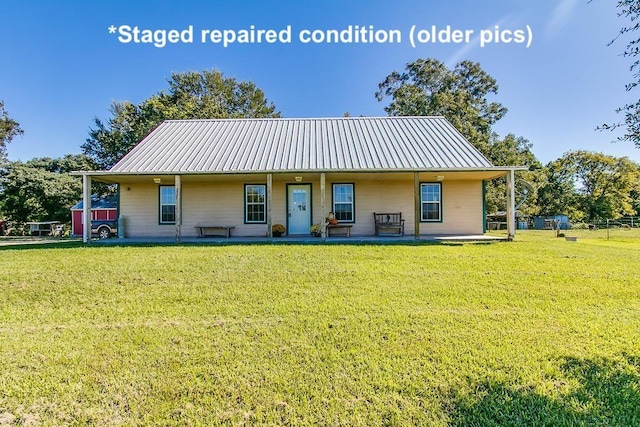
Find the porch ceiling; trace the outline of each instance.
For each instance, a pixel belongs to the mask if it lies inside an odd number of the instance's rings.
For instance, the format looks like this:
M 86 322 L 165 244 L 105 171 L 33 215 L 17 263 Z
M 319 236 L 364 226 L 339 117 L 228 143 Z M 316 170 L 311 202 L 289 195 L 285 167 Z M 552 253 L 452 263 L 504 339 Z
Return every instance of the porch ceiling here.
M 266 180 L 267 173 L 239 174 L 196 174 L 192 173 L 182 174 L 178 172 L 170 174 L 122 174 L 98 171 L 100 172 L 84 172 L 75 174 L 90 175 L 94 181 L 117 184 L 142 183 L 146 182 L 151 183 L 160 178 L 160 184 L 173 184 L 175 175 L 180 175 L 183 183 L 194 182 L 221 182 Z M 480 170 L 461 170 L 419 171 L 419 179 L 423 181 L 430 181 L 489 180 L 505 176 L 510 169 L 523 170 L 527 168 L 493 168 Z M 413 172 L 376 172 L 333 171 L 324 173 L 327 181 L 339 180 L 356 181 L 364 179 L 371 181 L 390 181 L 413 180 Z M 273 182 L 295 182 L 297 177 L 301 177 L 303 182 L 314 182 L 319 181 L 321 172 L 297 172 L 283 173 L 273 172 Z

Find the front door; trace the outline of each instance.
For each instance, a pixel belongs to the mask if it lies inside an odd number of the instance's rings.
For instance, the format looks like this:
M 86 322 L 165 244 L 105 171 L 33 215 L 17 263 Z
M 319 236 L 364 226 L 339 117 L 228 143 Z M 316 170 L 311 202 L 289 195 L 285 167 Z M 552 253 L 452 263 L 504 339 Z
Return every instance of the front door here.
M 303 234 L 310 234 L 311 216 L 311 208 L 310 204 L 311 190 L 311 184 L 302 184 L 300 185 L 288 185 L 288 204 L 287 208 L 288 212 L 288 235 Z

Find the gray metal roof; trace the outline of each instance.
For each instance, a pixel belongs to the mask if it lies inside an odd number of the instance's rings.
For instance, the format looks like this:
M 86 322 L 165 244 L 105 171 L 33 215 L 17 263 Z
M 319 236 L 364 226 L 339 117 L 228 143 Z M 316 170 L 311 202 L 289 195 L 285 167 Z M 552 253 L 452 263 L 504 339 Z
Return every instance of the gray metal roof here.
M 326 171 L 414 171 L 434 169 L 489 168 L 494 166 L 444 118 L 423 116 L 419 117 L 343 118 L 296 118 L 183 120 L 165 121 L 122 158 L 109 172 L 117 173 L 232 173 Z
M 91 209 L 117 209 L 118 205 L 118 201 L 116 196 L 110 196 L 98 197 L 94 195 L 91 198 Z M 84 201 L 82 200 L 75 205 L 70 210 L 83 210 Z

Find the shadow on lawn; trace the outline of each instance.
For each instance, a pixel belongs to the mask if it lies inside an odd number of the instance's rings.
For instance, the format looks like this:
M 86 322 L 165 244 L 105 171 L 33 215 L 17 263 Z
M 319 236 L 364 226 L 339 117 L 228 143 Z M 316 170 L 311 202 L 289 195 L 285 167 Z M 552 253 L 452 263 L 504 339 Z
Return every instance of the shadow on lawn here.
M 209 247 L 232 246 L 293 246 L 297 245 L 310 246 L 410 246 L 462 246 L 466 244 L 481 245 L 491 245 L 501 242 L 483 242 L 473 241 L 467 242 L 433 241 L 360 241 L 356 240 L 350 241 L 281 241 L 249 241 L 245 242 L 229 241 L 177 242 L 120 241 L 114 239 L 110 241 L 95 241 L 89 245 L 77 240 L 71 241 L 40 242 L 8 241 L 0 242 L 0 251 L 9 250 L 54 249 L 66 249 L 82 247 L 93 249 L 109 247 L 144 247 L 142 248 L 175 246 L 182 247 Z
M 15 240 L 0 239 L 0 251 L 11 250 L 22 250 L 45 249 L 62 249 L 75 248 L 83 246 L 85 244 L 78 240 L 37 240 L 21 240 L 13 239 Z
M 555 386 L 559 391 L 554 398 L 540 394 L 530 387 L 519 388 L 498 383 L 486 382 L 478 385 L 474 396 L 453 397 L 453 408 L 450 412 L 452 426 L 504 426 L 527 425 L 544 426 L 585 425 L 636 426 L 640 425 L 640 356 L 625 356 L 623 362 L 606 359 L 599 361 L 570 358 L 564 359 L 561 368 L 567 380 L 574 381 L 578 384 L 565 394 L 560 390 L 568 385 L 563 381 L 556 381 Z

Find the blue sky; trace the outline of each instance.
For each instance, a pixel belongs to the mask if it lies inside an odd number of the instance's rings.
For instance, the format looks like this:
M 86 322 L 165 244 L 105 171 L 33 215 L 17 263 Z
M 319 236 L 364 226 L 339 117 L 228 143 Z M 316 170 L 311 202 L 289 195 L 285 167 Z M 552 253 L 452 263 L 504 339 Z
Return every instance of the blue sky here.
M 502 135 L 513 133 L 531 140 L 535 155 L 544 163 L 560 157 L 565 151 L 583 149 L 640 160 L 640 151 L 628 143 L 611 143 L 616 134 L 594 131 L 599 124 L 620 119 L 614 110 L 635 97 L 623 89 L 630 79 L 629 60 L 620 56 L 624 43 L 606 46 L 624 23 L 611 0 L 522 1 L 518 0 L 400 1 L 188 1 L 2 1 L 3 24 L 0 28 L 0 51 L 4 60 L 0 70 L 0 95 L 10 116 L 19 122 L 26 133 L 8 146 L 10 160 L 27 160 L 34 157 L 58 157 L 68 153 L 79 153 L 94 117 L 109 118 L 108 107 L 113 100 L 128 100 L 136 103 L 167 87 L 166 80 L 172 72 L 218 69 L 227 76 L 253 81 L 286 117 L 321 117 L 342 116 L 347 111 L 352 115 L 383 116 L 385 103 L 374 98 L 377 86 L 391 71 L 404 69 L 405 64 L 419 58 L 434 57 L 452 66 L 464 58 L 477 62 L 499 82 L 499 93 L 491 99 L 504 104 L 510 112 L 493 128 Z M 297 39 L 301 30 L 343 30 L 350 25 L 371 26 L 378 30 L 400 30 L 403 37 L 401 43 L 303 44 Z M 291 26 L 292 43 L 233 44 L 225 48 L 218 44 L 200 42 L 201 29 L 247 29 L 252 25 L 259 29 L 281 30 Z M 170 44 L 160 49 L 150 44 L 122 43 L 107 29 L 127 25 L 149 30 L 194 28 L 194 43 Z M 413 47 L 409 40 L 410 28 L 429 29 L 433 26 L 473 31 L 470 43 L 427 43 Z M 481 48 L 476 37 L 484 29 L 494 29 L 497 24 L 501 30 L 524 30 L 528 25 L 533 35 L 531 46 L 513 43 L 491 43 Z

